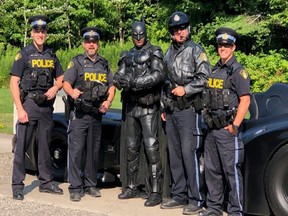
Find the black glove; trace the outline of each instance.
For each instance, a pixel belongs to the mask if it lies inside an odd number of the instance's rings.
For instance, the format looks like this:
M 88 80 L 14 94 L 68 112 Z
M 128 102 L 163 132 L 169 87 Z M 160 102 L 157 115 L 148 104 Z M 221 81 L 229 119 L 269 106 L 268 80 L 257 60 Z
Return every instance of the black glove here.
M 113 80 L 113 85 L 119 90 L 123 89 L 122 88 L 118 80 Z
M 115 74 L 113 78 L 113 85 L 119 90 L 123 89 L 122 88 L 119 81 L 122 79 L 120 75 L 119 74 Z

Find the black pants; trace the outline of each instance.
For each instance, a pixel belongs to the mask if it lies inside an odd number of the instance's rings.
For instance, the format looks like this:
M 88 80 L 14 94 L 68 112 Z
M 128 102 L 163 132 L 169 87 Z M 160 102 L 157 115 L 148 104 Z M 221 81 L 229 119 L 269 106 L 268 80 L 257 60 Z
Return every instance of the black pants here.
M 197 151 L 200 147 L 202 143 L 202 133 L 199 127 L 201 120 L 199 115 L 195 113 L 192 108 L 181 110 L 175 108 L 172 113 L 167 113 L 166 120 L 166 129 L 171 172 L 172 178 L 172 184 L 171 193 L 172 199 L 182 202 L 187 201 L 192 204 L 197 206 L 202 207 L 203 203 L 203 199 L 201 187 L 203 185 L 201 181 L 199 169 L 199 156 Z
M 127 173 L 128 187 L 132 188 L 132 189 L 138 186 L 137 181 L 137 177 L 139 169 L 140 148 L 142 143 L 144 143 L 145 150 L 149 165 L 149 173 L 153 176 L 151 184 L 152 192 L 160 192 L 160 182 L 162 178 L 162 169 L 160 155 L 158 136 L 159 111 L 153 106 L 150 108 L 144 108 L 140 106 L 135 106 L 131 105 L 133 106 L 128 106 L 130 111 L 126 115 L 127 128 L 126 135 L 127 157 Z
M 23 124 L 18 122 L 16 126 L 16 145 L 14 151 L 13 169 L 12 182 L 12 190 L 19 189 L 23 190 L 24 186 L 23 182 L 25 178 L 25 153 L 33 139 L 35 133 L 38 143 L 38 167 L 39 177 L 40 183 L 42 187 L 49 187 L 53 180 L 53 176 L 51 171 L 52 167 L 52 163 L 50 153 L 50 143 L 53 126 L 53 120 L 52 116 L 53 110 L 53 106 L 47 106 L 41 107 L 36 104 L 33 99 L 28 99 L 24 102 L 23 106 L 28 115 L 29 122 Z
M 241 133 L 237 136 L 230 134 L 228 130 L 224 129 L 219 130 L 213 130 L 208 132 L 205 142 L 204 152 L 205 164 L 205 177 L 208 191 L 207 198 L 207 207 L 214 211 L 216 215 L 222 215 L 223 213 L 224 190 L 227 188 L 229 199 L 227 209 L 227 213 L 233 215 L 243 215 L 243 181 L 241 171 L 241 166 L 244 160 L 244 146 L 241 137 Z
M 70 113 L 70 119 L 68 129 L 68 182 L 70 183 L 69 190 L 70 193 L 75 192 L 81 193 L 84 188 L 91 187 L 96 187 L 97 183 L 97 174 L 99 153 L 101 136 L 101 128 L 102 114 L 94 115 L 86 114 L 80 111 L 76 111 Z

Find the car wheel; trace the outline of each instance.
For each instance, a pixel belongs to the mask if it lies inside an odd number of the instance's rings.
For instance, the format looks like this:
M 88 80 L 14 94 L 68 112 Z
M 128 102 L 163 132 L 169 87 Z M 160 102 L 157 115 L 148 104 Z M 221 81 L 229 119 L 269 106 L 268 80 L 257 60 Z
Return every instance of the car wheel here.
M 270 207 L 274 215 L 288 215 L 288 144 L 278 150 L 274 155 L 268 165 L 265 178 L 265 186 L 266 194 L 268 201 Z
M 50 150 L 52 161 L 53 170 L 54 180 L 63 182 L 68 180 L 67 179 L 67 133 L 65 129 L 63 128 L 59 128 L 55 127 L 53 130 L 52 134 L 52 138 L 50 148 Z

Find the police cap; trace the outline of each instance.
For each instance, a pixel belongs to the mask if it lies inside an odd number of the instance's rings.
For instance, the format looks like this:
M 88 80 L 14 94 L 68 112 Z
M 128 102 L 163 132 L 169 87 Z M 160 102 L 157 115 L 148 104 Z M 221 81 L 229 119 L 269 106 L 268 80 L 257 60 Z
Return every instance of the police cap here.
M 185 13 L 181 12 L 174 12 L 174 13 L 170 15 L 168 22 L 168 29 L 170 30 L 177 26 L 185 25 L 187 27 L 189 24 L 189 19 L 187 15 Z
M 239 36 L 239 34 L 234 30 L 230 28 L 225 27 L 221 27 L 216 30 L 216 36 L 218 45 L 220 43 L 235 44 L 236 42 L 236 40 Z
M 29 20 L 29 22 L 32 28 L 35 29 L 43 29 L 43 30 L 47 29 L 47 25 L 49 21 L 49 18 L 47 16 L 43 15 L 36 15 L 32 17 Z
M 81 34 L 84 40 L 88 41 L 92 41 L 93 40 L 98 41 L 100 39 L 101 29 L 97 27 L 86 27 L 81 30 Z

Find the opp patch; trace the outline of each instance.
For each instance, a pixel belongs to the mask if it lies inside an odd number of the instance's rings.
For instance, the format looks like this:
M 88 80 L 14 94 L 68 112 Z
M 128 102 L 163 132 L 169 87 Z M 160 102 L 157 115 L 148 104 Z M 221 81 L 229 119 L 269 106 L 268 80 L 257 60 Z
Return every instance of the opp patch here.
M 240 74 L 244 79 L 247 79 L 248 75 L 248 72 L 246 70 L 242 70 L 241 69 Z
M 22 57 L 21 53 L 17 53 L 15 57 L 15 61 L 17 61 L 22 58 Z
M 71 61 L 70 63 L 69 61 L 69 65 L 68 63 L 67 69 L 69 69 L 73 67 L 74 65 L 75 64 Z
M 201 59 L 206 62 L 208 59 L 206 53 L 201 53 L 200 56 Z

